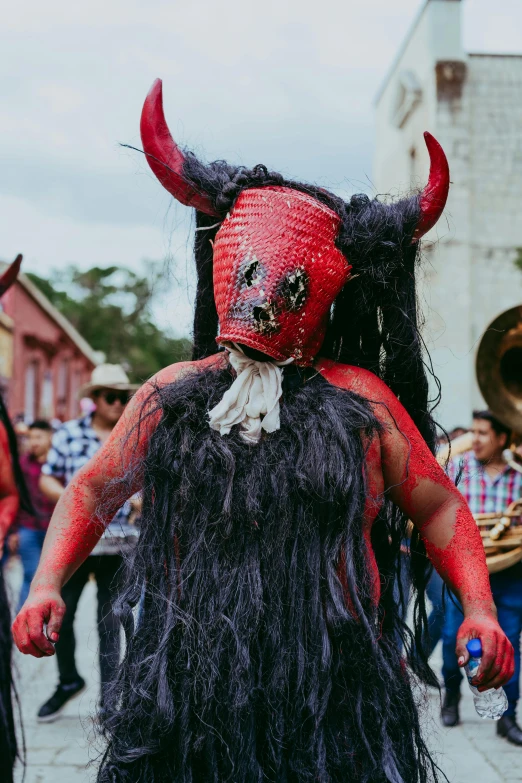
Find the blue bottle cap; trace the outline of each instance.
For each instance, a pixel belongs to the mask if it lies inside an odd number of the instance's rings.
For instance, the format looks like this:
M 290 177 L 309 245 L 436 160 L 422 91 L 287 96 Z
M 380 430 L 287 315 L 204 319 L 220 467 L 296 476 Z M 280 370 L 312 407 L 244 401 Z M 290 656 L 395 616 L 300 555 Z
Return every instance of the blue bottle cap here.
M 482 655 L 482 647 L 480 639 L 472 639 L 467 643 L 466 647 L 471 657 L 476 658 L 480 658 Z

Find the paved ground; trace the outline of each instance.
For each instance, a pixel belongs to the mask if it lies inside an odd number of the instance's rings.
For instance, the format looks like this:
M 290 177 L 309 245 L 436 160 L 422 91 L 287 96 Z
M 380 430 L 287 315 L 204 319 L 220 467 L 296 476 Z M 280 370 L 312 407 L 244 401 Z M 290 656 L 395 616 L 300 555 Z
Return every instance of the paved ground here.
M 36 659 L 16 654 L 15 663 L 22 705 L 27 747 L 27 766 L 25 783 L 87 783 L 95 779 L 96 759 L 92 716 L 97 696 L 98 678 L 96 659 L 97 637 L 95 626 L 95 584 L 89 584 L 83 593 L 77 617 L 78 668 L 89 684 L 87 690 L 69 705 L 56 722 L 49 724 L 36 724 L 35 715 L 38 707 L 53 691 L 56 681 L 55 661 L 47 659 Z M 511 783 L 522 781 L 522 751 L 497 738 L 493 722 L 483 721 L 476 715 L 470 694 L 466 692 L 462 701 L 462 726 L 449 730 L 441 729 L 438 719 L 438 694 L 432 693 L 427 697 L 424 712 L 425 733 L 450 783 Z M 10 570 L 9 583 L 15 591 L 20 580 L 17 565 Z M 439 657 L 436 651 L 434 665 L 440 669 Z M 22 777 L 20 769 L 16 783 L 21 783 Z

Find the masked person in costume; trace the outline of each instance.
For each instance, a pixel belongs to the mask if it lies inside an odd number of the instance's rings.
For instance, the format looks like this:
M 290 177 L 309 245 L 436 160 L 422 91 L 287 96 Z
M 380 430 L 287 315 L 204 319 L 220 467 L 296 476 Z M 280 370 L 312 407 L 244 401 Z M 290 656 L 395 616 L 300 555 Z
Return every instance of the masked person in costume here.
M 259 165 L 250 170 L 216 162 L 207 166 L 179 149 L 167 131 L 159 80 L 146 98 L 141 121 L 143 148 L 153 172 L 178 201 L 197 209 L 195 253 L 198 277 L 194 329 L 194 360 L 163 369 L 135 395 L 105 446 L 71 483 L 56 508 L 30 595 L 13 627 L 21 652 L 52 656 L 63 612 L 60 588 L 90 552 L 122 499 L 143 492 L 142 532 L 119 605 L 127 639 L 126 652 L 103 727 L 108 744 L 98 774 L 98 781 L 254 782 L 352 781 L 356 783 L 424 783 L 439 776 L 421 735 L 409 669 L 400 655 L 398 635 L 411 653 L 413 642 L 392 596 L 401 544 L 409 517 L 417 526 L 412 542 L 412 579 L 417 592 L 415 631 L 418 649 L 427 624 L 424 597 L 429 558 L 465 607 L 456 647 L 461 665 L 467 660 L 466 641 L 479 636 L 484 650 L 479 687 L 498 687 L 512 675 L 513 651 L 497 622 L 480 535 L 463 499 L 432 456 L 435 439 L 416 313 L 415 268 L 420 238 L 438 220 L 448 195 L 449 171 L 443 151 L 431 136 L 425 135 L 432 162 L 429 183 L 423 192 L 390 205 L 358 195 L 348 203 L 321 188 L 291 182 Z M 433 679 L 425 661 L 411 660 L 411 667 Z M 145 591 L 138 627 L 132 617 Z
M 0 394 L 0 560 L 1 560 L 7 535 L 15 520 L 20 507 L 28 513 L 34 512 L 19 463 L 16 436 L 3 401 Z M 13 708 L 13 684 L 11 668 L 12 643 L 10 625 L 11 621 L 2 568 L 0 564 L 0 781 L 7 783 L 12 783 L 14 766 L 17 756 L 17 746 Z M 0 298 L 15 281 L 21 266 L 22 256 L 18 255 L 14 262 L 10 265 L 0 278 Z

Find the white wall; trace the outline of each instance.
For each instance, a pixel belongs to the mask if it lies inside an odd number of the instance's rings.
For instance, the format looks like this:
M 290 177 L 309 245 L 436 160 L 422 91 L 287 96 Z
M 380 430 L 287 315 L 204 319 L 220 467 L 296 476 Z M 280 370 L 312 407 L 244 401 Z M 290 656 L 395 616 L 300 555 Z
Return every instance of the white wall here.
M 435 415 L 446 427 L 469 423 L 472 408 L 483 404 L 475 380 L 474 362 L 477 345 L 484 330 L 494 317 L 507 308 L 522 302 L 522 273 L 514 268 L 513 261 L 522 242 L 522 57 L 468 56 L 460 49 L 460 3 L 448 0 L 431 0 L 424 8 L 377 102 L 377 146 L 375 158 L 375 179 L 378 192 L 404 192 L 412 184 L 417 185 L 425 183 L 428 167 L 427 156 L 416 155 L 415 182 L 409 183 L 412 172 L 410 153 L 412 146 L 418 150 L 423 130 L 430 130 L 445 148 L 450 164 L 452 185 L 445 215 L 424 243 L 424 257 L 419 289 L 426 319 L 424 334 L 443 392 L 442 404 Z M 401 71 L 413 70 L 422 88 L 422 100 L 401 129 L 393 123 L 393 112 Z M 460 98 L 436 98 L 435 64 L 443 60 L 463 61 L 468 73 Z
M 522 303 L 522 271 L 516 269 L 513 262 L 517 255 L 517 248 L 522 248 L 522 57 L 496 56 L 471 56 L 469 85 L 471 142 L 470 147 L 470 204 L 471 208 L 470 245 L 473 290 L 472 333 L 476 341 L 494 317 L 506 309 Z M 474 401 L 480 400 L 478 390 L 474 390 Z
M 416 186 L 423 182 L 427 174 L 429 163 L 423 140 L 423 132 L 427 130 L 435 133 L 436 109 L 436 88 L 434 74 L 435 63 L 439 60 L 463 60 L 465 56 L 460 43 L 460 3 L 453 0 L 427 0 L 387 77 L 376 103 L 376 145 L 374 163 L 374 178 L 378 193 L 393 193 L 409 191 L 412 185 L 410 178 L 411 169 L 410 150 L 414 147 L 418 153 L 417 178 Z M 406 71 L 413 71 L 422 89 L 422 98 L 420 103 L 402 128 L 395 127 L 393 118 L 401 74 Z

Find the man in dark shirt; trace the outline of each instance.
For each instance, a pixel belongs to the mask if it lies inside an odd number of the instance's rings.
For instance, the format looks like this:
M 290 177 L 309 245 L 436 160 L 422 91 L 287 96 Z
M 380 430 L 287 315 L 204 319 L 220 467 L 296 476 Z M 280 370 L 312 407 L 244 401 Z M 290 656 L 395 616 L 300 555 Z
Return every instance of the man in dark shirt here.
M 36 420 L 30 425 L 28 434 L 29 446 L 28 453 L 20 457 L 20 464 L 26 483 L 35 513 L 34 516 L 21 509 L 18 514 L 16 523 L 18 528 L 18 549 L 22 562 L 24 575 L 19 602 L 20 608 L 26 600 L 32 579 L 38 565 L 45 535 L 55 504 L 44 495 L 39 488 L 39 483 L 42 466 L 46 461 L 48 452 L 51 446 L 53 431 L 51 426 L 46 420 Z

